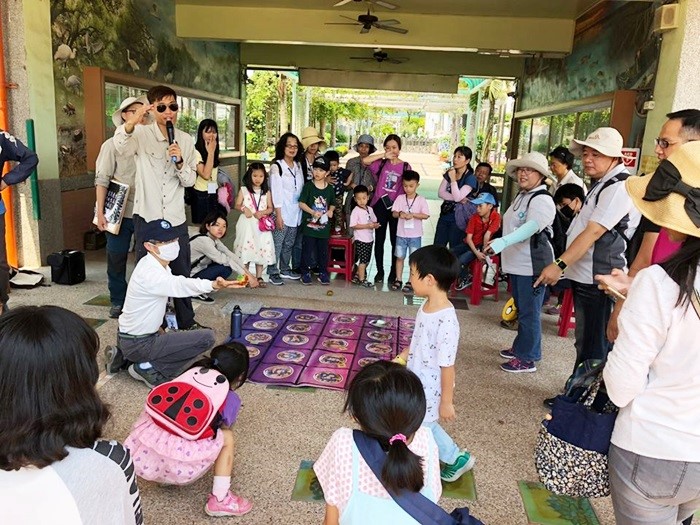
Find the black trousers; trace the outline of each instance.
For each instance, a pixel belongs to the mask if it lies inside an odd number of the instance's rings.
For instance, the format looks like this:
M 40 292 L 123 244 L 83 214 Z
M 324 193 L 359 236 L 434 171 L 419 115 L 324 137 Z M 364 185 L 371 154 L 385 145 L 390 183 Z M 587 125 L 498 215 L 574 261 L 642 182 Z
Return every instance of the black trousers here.
M 396 277 L 395 273 L 396 263 L 395 251 L 396 243 L 398 219 L 393 217 L 391 211 L 387 209 L 382 200 L 379 200 L 373 207 L 380 227 L 375 230 L 375 243 L 374 247 L 375 261 L 378 273 L 384 273 L 384 248 L 388 226 L 392 253 L 391 256 L 391 267 L 389 270 L 388 282 L 394 281 Z
M 301 274 L 309 273 L 311 267 L 314 263 L 318 266 L 320 274 L 327 274 L 329 238 L 319 238 L 302 235 Z

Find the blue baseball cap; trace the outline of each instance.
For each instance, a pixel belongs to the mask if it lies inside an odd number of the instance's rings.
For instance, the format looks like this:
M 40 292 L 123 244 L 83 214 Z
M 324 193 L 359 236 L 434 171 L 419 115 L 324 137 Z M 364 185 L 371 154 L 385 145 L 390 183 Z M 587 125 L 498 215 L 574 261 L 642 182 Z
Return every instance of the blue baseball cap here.
M 470 202 L 475 205 L 483 204 L 485 203 L 489 204 L 496 205 L 496 201 L 494 197 L 491 193 L 485 192 L 479 195 Z
M 142 238 L 148 242 L 167 242 L 179 238 L 178 234 L 172 226 L 170 222 L 164 219 L 157 219 L 144 224 L 142 231 L 143 235 Z

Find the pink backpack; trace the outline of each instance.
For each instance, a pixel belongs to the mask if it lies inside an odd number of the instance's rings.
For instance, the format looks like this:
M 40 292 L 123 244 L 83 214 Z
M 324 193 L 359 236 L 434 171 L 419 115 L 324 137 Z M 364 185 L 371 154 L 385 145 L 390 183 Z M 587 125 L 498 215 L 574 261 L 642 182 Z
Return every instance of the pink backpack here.
M 189 440 L 205 439 L 213 436 L 212 423 L 218 414 L 224 403 L 229 391 L 229 382 L 224 375 L 215 370 L 202 367 L 196 367 L 188 370 L 179 376 L 152 389 L 147 398 L 145 411 L 158 425 L 174 434 Z

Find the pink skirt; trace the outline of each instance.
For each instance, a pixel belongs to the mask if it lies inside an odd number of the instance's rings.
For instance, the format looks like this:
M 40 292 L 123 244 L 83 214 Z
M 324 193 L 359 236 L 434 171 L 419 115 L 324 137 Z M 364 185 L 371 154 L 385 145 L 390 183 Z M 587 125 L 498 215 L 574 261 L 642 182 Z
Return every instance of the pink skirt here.
M 136 474 L 141 478 L 151 481 L 165 484 L 184 485 L 195 482 L 211 468 L 223 447 L 223 436 L 222 432 L 217 432 L 216 437 L 191 441 L 173 434 L 157 425 L 150 416 L 142 412 L 124 443 L 129 450 L 133 460 Z

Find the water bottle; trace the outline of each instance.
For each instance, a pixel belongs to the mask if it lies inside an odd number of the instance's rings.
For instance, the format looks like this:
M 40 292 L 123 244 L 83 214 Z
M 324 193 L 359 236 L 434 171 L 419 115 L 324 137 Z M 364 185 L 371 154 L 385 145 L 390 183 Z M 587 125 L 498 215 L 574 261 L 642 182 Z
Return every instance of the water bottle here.
M 235 305 L 231 314 L 231 335 L 232 339 L 237 339 L 241 337 L 242 319 L 242 312 L 239 305 Z

